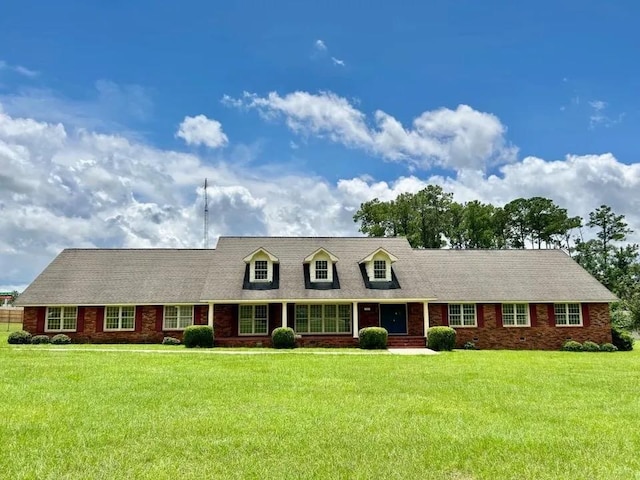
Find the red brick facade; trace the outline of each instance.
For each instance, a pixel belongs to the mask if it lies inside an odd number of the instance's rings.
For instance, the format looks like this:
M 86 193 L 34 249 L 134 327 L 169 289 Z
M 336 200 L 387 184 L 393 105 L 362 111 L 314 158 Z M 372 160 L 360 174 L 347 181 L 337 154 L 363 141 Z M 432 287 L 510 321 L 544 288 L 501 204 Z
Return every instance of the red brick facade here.
M 473 328 L 457 328 L 456 347 L 461 347 L 468 341 L 472 341 L 480 349 L 534 349 L 557 350 L 568 339 L 584 342 L 590 340 L 600 344 L 611 341 L 609 306 L 603 303 L 582 305 L 583 327 L 562 327 L 555 324 L 553 304 L 530 304 L 531 327 L 506 327 L 502 325 L 501 304 L 480 304 L 476 306 L 478 326 Z M 135 331 L 121 332 L 103 331 L 104 307 L 78 307 L 77 332 L 66 333 L 76 342 L 111 343 L 160 343 L 165 336 L 182 339 L 182 331 L 163 331 L 163 306 L 136 306 Z M 214 308 L 214 334 L 216 346 L 271 346 L 270 333 L 282 324 L 282 303 L 269 304 L 268 326 L 270 335 L 238 336 L 238 304 L 216 304 Z M 398 346 L 411 346 L 410 342 L 401 342 L 401 338 L 414 338 L 424 337 L 424 303 L 407 303 L 407 336 L 392 337 Z M 297 339 L 298 346 L 344 347 L 357 346 L 357 341 L 352 334 L 303 335 Z M 46 307 L 24 307 L 24 329 L 33 334 L 44 334 Z M 359 328 L 380 325 L 379 303 L 360 303 L 358 307 Z M 429 304 L 429 326 L 448 325 L 448 304 Z M 194 324 L 207 324 L 208 305 L 195 305 L 194 310 Z M 295 305 L 290 302 L 287 306 L 288 327 L 294 327 Z
M 530 304 L 530 311 L 531 327 L 506 327 L 502 325 L 501 310 L 501 304 L 477 304 L 477 328 L 456 328 L 456 346 L 461 347 L 468 341 L 474 342 L 479 349 L 527 349 L 556 350 L 560 348 L 564 342 L 571 339 L 582 343 L 588 339 L 599 344 L 611 342 L 611 329 L 608 303 L 582 304 L 583 322 L 583 327 L 574 327 L 556 326 L 553 308 L 553 304 Z M 430 326 L 437 326 L 448 325 L 447 312 L 448 304 L 429 304 L 429 320 Z

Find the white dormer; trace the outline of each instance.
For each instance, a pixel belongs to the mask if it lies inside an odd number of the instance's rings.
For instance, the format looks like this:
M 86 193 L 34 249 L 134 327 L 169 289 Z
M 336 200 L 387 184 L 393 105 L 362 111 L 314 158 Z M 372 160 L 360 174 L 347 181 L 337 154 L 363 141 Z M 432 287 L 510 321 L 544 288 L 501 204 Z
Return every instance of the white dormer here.
M 323 248 L 320 248 L 305 258 L 304 263 L 309 263 L 309 273 L 311 283 L 326 282 L 333 282 L 333 266 L 339 259 Z
M 391 267 L 392 263 L 397 262 L 397 258 L 383 248 L 379 248 L 360 261 L 359 264 L 365 264 L 367 275 L 370 282 L 389 282 L 392 280 Z
M 279 259 L 263 248 L 258 249 L 243 259 L 245 263 L 249 264 L 250 268 L 250 282 L 273 282 L 273 265 L 279 262 Z

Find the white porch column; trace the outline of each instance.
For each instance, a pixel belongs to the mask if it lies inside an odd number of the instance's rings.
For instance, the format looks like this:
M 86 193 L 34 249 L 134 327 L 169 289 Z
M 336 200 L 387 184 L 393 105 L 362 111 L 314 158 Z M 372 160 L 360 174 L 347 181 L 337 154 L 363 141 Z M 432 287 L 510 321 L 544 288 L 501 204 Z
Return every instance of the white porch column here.
M 353 302 L 353 336 L 354 338 L 358 338 L 359 323 L 358 316 L 358 302 Z
M 430 322 L 429 321 L 429 317 L 428 302 L 424 302 L 423 305 L 423 310 L 424 330 L 424 336 L 426 337 Z
M 209 303 L 208 308 L 208 326 L 212 328 L 213 328 L 214 324 L 214 305 L 213 303 Z
M 287 302 L 282 302 L 282 327 L 287 327 Z

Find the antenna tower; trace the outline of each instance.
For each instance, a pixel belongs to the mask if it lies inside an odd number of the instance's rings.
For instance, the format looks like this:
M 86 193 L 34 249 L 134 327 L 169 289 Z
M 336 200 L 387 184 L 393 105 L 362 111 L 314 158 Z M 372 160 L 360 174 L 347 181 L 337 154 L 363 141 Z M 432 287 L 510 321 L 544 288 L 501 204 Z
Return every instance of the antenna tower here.
M 208 249 L 208 215 L 209 211 L 208 206 L 207 180 L 205 177 L 204 186 L 204 249 Z

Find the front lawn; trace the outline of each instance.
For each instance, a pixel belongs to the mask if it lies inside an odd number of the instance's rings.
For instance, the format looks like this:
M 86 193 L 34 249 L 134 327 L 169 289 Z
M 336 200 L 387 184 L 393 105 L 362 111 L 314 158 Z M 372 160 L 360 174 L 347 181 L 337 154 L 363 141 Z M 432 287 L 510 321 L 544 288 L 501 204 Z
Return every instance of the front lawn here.
M 260 355 L 162 354 L 155 352 L 113 351 L 89 351 L 60 347 L 52 351 L 46 346 L 7 346 L 6 335 L 0 335 L 0 394 L 3 416 L 0 426 L 0 444 L 4 478 L 106 478 L 398 478 L 500 479 L 505 478 L 639 478 L 640 472 L 638 416 L 640 412 L 638 352 L 600 353 L 460 351 L 432 356 L 356 355 L 319 355 L 302 351 Z

